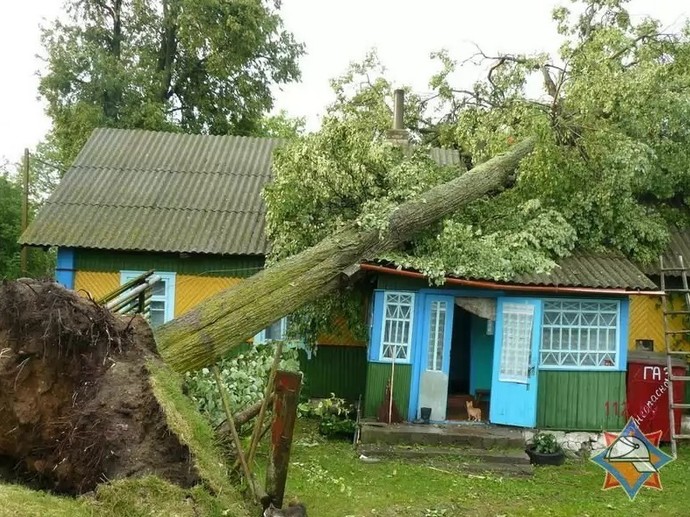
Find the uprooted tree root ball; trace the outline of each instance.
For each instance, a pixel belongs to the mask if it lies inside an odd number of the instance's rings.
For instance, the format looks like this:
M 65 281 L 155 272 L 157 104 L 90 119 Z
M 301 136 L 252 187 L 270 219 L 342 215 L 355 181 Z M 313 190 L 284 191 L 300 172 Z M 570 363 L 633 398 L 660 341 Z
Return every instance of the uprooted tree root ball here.
M 199 478 L 188 449 L 168 427 L 165 415 L 152 390 L 150 379 L 150 365 L 160 363 L 155 351 L 155 341 L 147 323 L 141 318 L 116 316 L 99 305 L 49 281 L 22 280 L 0 284 L 0 456 L 25 478 L 46 488 L 76 494 L 92 490 L 99 482 L 137 475 L 154 474 L 184 487 L 197 483 Z

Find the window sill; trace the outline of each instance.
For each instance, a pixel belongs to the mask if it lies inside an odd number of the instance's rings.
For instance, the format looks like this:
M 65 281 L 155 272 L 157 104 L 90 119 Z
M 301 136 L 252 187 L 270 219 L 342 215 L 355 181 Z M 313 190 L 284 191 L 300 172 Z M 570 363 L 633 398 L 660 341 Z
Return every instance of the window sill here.
M 384 364 L 392 364 L 393 362 L 397 365 L 410 365 L 412 361 L 405 359 L 407 360 L 401 360 L 403 359 L 392 361 L 391 359 L 381 358 L 377 358 L 370 362 L 374 362 Z
M 628 370 L 626 368 L 622 368 L 618 366 L 583 367 L 573 366 L 540 366 L 539 369 L 541 371 L 560 371 L 583 372 L 623 372 Z

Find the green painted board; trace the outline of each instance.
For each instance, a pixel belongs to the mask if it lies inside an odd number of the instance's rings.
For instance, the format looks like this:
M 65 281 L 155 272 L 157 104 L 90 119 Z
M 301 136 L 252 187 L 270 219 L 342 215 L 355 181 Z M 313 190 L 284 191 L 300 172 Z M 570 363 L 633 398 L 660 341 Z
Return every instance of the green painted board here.
M 625 426 L 624 404 L 626 397 L 626 372 L 598 372 L 556 371 L 540 370 L 538 381 L 537 428 L 544 429 L 577 430 L 586 431 L 619 430 Z
M 416 291 L 425 288 L 429 288 L 429 282 L 423 279 L 411 278 L 397 275 L 379 274 L 377 280 L 377 289 Z
M 224 256 L 204 254 L 192 254 L 185 256 L 175 253 L 133 252 L 121 252 L 106 250 L 77 249 L 75 255 L 75 269 L 85 271 L 117 271 L 126 270 L 145 271 L 151 269 L 162 271 L 173 271 L 179 274 L 188 274 L 237 278 L 249 277 L 263 268 L 264 258 L 260 256 L 239 255 L 235 256 Z
M 387 363 L 375 363 L 369 362 L 367 370 L 366 393 L 364 408 L 364 416 L 369 418 L 376 417 L 377 411 L 384 399 L 386 385 L 391 375 L 391 365 Z M 400 365 L 396 364 L 395 371 L 393 397 L 394 401 L 404 420 L 406 421 L 407 417 L 410 395 L 410 385 L 412 370 L 411 365 Z
M 353 403 L 357 401 L 361 395 L 363 400 L 366 382 L 367 362 L 367 351 L 366 347 L 344 346 L 320 346 L 309 360 L 305 351 L 300 351 L 300 367 L 304 374 L 304 383 L 302 391 L 307 396 L 313 398 L 322 398 L 329 397 L 332 393 Z

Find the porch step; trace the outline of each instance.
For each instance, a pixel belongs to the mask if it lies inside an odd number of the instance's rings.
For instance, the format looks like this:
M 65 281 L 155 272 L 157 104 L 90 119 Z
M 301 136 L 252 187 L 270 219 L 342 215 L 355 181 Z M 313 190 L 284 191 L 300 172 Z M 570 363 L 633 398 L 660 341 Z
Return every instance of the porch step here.
M 476 449 L 457 447 L 433 447 L 429 446 L 419 447 L 380 445 L 361 445 L 358 449 L 358 453 L 368 461 L 377 460 L 396 460 L 425 464 L 431 469 L 451 473 L 476 475 L 489 474 L 504 476 L 529 476 L 533 474 L 534 468 L 530 463 L 529 458 L 524 451 L 507 449 L 503 450 L 496 450 Z
M 525 449 L 525 441 L 521 429 L 483 424 L 400 424 L 388 425 L 369 422 L 363 422 L 361 428 L 360 443 L 365 444 L 413 445 L 426 445 L 467 447 L 473 449 Z

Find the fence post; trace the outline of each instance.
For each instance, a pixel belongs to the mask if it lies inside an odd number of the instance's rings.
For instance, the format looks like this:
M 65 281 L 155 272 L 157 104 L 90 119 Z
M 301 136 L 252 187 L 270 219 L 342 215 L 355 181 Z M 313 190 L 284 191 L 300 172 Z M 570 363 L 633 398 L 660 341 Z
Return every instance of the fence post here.
M 271 502 L 278 508 L 282 508 L 287 477 L 292 442 L 297 413 L 302 377 L 300 373 L 289 372 L 280 370 L 276 372 L 275 383 L 275 391 L 270 445 L 269 460 L 266 476 L 266 491 Z

